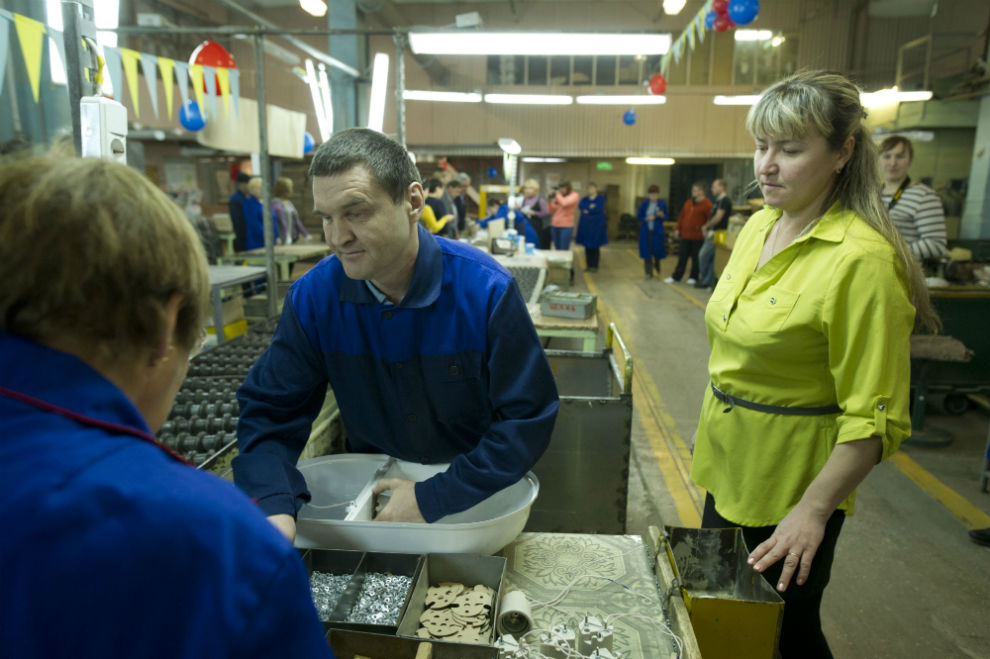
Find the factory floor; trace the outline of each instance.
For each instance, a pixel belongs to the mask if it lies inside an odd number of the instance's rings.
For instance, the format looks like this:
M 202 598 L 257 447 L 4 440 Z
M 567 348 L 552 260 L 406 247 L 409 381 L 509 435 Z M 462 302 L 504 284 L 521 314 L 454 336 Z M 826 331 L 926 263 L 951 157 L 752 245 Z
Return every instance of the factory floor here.
M 990 657 L 990 549 L 971 542 L 967 530 L 990 526 L 990 494 L 980 493 L 979 482 L 988 431 L 987 414 L 972 408 L 962 416 L 946 416 L 930 409 L 925 424 L 953 432 L 954 442 L 943 448 L 905 447 L 890 460 L 878 465 L 859 488 L 856 514 L 847 519 L 839 540 L 831 581 L 823 605 L 823 626 L 836 658 L 883 657 Z M 646 278 L 633 241 L 604 246 L 598 272 L 586 273 L 582 247 L 575 248 L 575 289 L 597 293 L 601 320 L 615 323 L 634 356 L 633 420 L 627 532 L 645 536 L 648 525 L 699 526 L 704 495 L 689 480 L 690 455 L 688 446 L 693 435 L 707 378 L 708 349 L 702 313 L 710 293 L 684 284 L 663 284 L 662 279 L 672 273 L 677 258 L 665 259 L 660 277 Z

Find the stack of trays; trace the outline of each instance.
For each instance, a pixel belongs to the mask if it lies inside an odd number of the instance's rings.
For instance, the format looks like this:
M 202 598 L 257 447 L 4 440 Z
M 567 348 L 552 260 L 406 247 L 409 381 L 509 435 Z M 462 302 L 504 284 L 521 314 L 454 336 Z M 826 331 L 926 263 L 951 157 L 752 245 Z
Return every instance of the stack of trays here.
M 311 576 L 315 600 L 319 600 L 318 589 L 324 594 L 337 588 L 340 594 L 336 602 L 318 602 L 317 606 L 332 645 L 344 644 L 348 649 L 342 656 L 351 656 L 346 652 L 400 659 L 405 656 L 415 657 L 417 647 L 423 642 L 457 650 L 435 655 L 471 659 L 497 656 L 492 647 L 506 563 L 505 558 L 470 554 L 410 554 L 308 549 L 301 554 Z M 384 641 L 382 637 L 401 638 Z

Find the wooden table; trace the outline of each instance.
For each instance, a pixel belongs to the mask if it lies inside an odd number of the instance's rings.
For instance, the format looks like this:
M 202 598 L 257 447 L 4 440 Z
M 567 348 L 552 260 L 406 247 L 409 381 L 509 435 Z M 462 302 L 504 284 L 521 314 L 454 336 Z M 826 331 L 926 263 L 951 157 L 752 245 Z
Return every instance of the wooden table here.
M 208 266 L 208 277 L 210 288 L 210 295 L 213 312 L 217 343 L 222 343 L 224 339 L 224 327 L 222 307 L 222 290 L 259 279 L 267 279 L 267 271 L 266 267 L 226 265 Z
M 321 243 L 300 243 L 289 245 L 274 245 L 274 257 L 278 272 L 278 281 L 290 281 L 290 265 L 298 261 L 324 257 L 330 253 L 329 247 Z M 268 265 L 264 247 L 224 256 L 219 259 L 220 263 L 256 265 Z

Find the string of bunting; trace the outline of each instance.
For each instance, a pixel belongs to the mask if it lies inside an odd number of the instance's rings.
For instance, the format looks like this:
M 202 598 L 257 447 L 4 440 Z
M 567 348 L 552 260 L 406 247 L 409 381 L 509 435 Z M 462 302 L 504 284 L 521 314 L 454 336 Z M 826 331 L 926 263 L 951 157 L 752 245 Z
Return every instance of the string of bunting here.
M 213 66 L 188 63 L 124 48 L 104 46 L 103 51 L 106 71 L 118 99 L 122 97 L 125 76 L 135 117 L 140 116 L 138 70 L 140 66 L 155 118 L 159 116 L 158 88 L 157 83 L 160 72 L 163 84 L 167 117 L 173 117 L 173 75 L 180 94 L 182 106 L 188 105 L 190 79 L 200 112 L 207 114 L 204 98 L 209 101 L 209 115 L 214 119 L 221 119 L 216 96 L 222 99 L 224 117 L 229 117 L 232 104 L 235 116 L 239 116 L 239 70 L 235 67 Z M 10 24 L 14 26 L 35 103 L 39 103 L 39 92 L 45 41 L 57 49 L 62 62 L 66 62 L 63 33 L 28 17 L 0 9 L 0 95 L 4 89 L 4 79 L 10 47 Z
M 696 44 L 704 42 L 706 31 L 724 32 L 739 25 L 748 25 L 756 19 L 760 9 L 759 0 L 707 0 L 673 43 L 667 53 L 662 56 L 660 64 L 660 75 L 667 77 L 671 59 L 678 65 L 685 52 L 692 52 Z

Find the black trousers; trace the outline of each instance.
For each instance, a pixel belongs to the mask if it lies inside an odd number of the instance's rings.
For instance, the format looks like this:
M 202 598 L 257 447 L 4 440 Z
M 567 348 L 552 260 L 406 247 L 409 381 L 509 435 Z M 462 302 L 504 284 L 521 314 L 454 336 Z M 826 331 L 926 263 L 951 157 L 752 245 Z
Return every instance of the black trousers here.
M 688 258 L 691 258 L 691 266 L 689 278 L 699 279 L 699 253 L 704 241 L 700 239 L 681 239 L 679 245 L 678 263 L 672 277 L 675 281 L 680 281 L 684 274 Z
M 845 512 L 836 509 L 826 524 L 824 538 L 814 558 L 808 580 L 801 586 L 796 585 L 796 572 L 785 592 L 779 594 L 785 601 L 784 613 L 779 644 L 782 659 L 831 659 L 832 655 L 821 628 L 820 608 L 824 590 L 829 581 L 836 543 L 845 518 Z M 706 498 L 701 528 L 741 528 L 748 548 L 750 552 L 772 535 L 775 526 L 755 527 L 742 527 L 723 518 L 715 510 L 715 501 L 709 493 Z M 775 591 L 782 571 L 784 560 L 783 558 L 761 574 Z
M 586 247 L 585 249 L 586 263 L 588 268 L 597 268 L 599 264 L 600 254 L 600 247 Z

